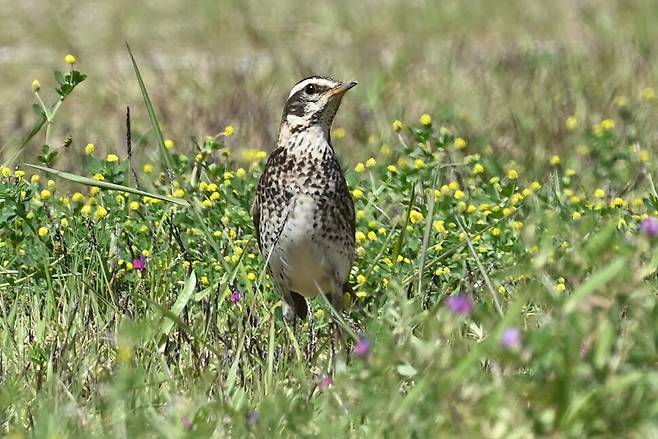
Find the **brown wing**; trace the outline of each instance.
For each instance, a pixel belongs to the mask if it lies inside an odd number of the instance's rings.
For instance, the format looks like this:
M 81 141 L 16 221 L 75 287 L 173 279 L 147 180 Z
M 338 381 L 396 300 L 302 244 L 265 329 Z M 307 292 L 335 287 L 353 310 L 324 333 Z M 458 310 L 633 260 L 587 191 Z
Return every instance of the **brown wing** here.
M 260 236 L 260 209 L 258 197 L 258 192 L 254 199 L 251 211 L 252 218 L 254 226 L 254 232 L 259 248 L 262 249 L 262 246 Z
M 272 183 L 272 175 L 275 171 L 276 167 L 281 164 L 282 158 L 285 158 L 285 154 L 280 154 L 285 150 L 282 148 L 277 148 L 269 156 L 262 174 L 261 175 L 257 187 L 251 212 L 254 225 L 256 239 L 259 247 L 262 251 L 262 245 L 260 233 L 260 222 L 261 208 L 260 206 L 266 190 Z

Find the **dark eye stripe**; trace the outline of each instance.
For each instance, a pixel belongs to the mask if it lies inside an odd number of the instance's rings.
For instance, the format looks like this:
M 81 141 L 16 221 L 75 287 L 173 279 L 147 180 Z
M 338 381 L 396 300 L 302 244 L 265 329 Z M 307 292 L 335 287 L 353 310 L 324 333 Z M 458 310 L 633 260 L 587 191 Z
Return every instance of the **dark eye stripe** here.
M 310 100 L 316 100 L 310 96 L 316 96 L 332 88 L 331 87 L 314 84 L 315 89 L 312 95 L 309 96 L 306 91 L 306 86 L 288 98 L 284 108 L 284 117 L 287 115 L 304 116 L 305 112 L 305 104 Z
M 304 116 L 304 109 L 306 101 L 304 97 L 304 90 L 300 90 L 288 99 L 285 105 L 284 110 L 284 116 L 289 114 L 299 116 Z

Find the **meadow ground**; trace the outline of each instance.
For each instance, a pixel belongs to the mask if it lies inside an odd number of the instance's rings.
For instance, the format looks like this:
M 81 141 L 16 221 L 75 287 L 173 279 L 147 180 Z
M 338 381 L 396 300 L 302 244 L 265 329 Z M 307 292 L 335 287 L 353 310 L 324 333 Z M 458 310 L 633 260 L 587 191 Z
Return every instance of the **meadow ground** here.
M 301 7 L 295 2 L 139 2 L 78 3 L 64 0 L 0 6 L 0 60 L 2 75 L 0 122 L 0 432 L 15 437 L 218 437 L 229 436 L 412 437 L 658 436 L 658 319 L 657 286 L 658 195 L 654 185 L 658 113 L 657 8 L 651 1 L 346 2 Z M 289 328 L 282 323 L 279 299 L 262 267 L 249 212 L 257 178 L 275 136 L 285 95 L 295 81 L 315 72 L 360 82 L 344 101 L 331 134 L 356 204 L 358 250 L 345 303 L 352 324 L 345 324 L 345 345 L 334 377 L 327 376 L 331 309 L 323 299 L 313 300 L 311 322 Z M 144 90 L 124 43 L 129 41 L 145 84 Z M 131 147 L 127 147 L 126 107 L 130 107 Z

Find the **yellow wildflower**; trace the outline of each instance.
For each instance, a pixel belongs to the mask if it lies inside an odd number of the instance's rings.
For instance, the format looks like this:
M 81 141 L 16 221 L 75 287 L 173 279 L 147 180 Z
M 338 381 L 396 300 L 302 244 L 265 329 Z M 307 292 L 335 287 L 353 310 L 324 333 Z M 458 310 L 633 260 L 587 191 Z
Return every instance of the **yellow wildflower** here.
M 605 197 L 605 192 L 603 189 L 599 188 L 597 188 L 594 192 L 594 197 L 595 197 L 600 199 Z
M 409 217 L 410 221 L 414 224 L 417 224 L 423 221 L 423 214 L 420 212 L 414 209 L 413 208 L 410 212 Z
M 95 145 L 91 143 L 89 143 L 85 146 L 85 150 L 84 150 L 86 155 L 90 155 L 94 153 L 95 149 Z
M 510 170 L 509 170 L 507 175 L 508 179 L 513 180 L 517 179 L 518 177 L 518 173 L 516 170 L 512 169 Z
M 145 163 L 143 167 L 143 172 L 147 174 L 151 174 L 153 171 L 153 165 L 149 163 Z
M 556 154 L 551 156 L 549 161 L 551 165 L 556 166 L 558 166 L 561 162 L 561 157 L 558 155 Z
M 474 174 L 480 174 L 484 172 L 484 167 L 482 164 L 478 163 L 477 163 L 473 166 L 473 170 L 472 170 Z
M 49 234 L 49 230 L 45 227 L 44 228 L 43 226 L 38 229 L 38 234 L 40 237 L 44 237 L 48 235 Z
M 443 220 L 435 220 L 433 224 L 434 229 L 439 233 L 445 233 L 446 231 Z
M 403 125 L 401 121 L 396 119 L 396 120 L 393 121 L 392 126 L 395 131 L 398 132 L 403 128 Z
M 32 81 L 32 89 L 35 93 L 39 91 L 41 86 L 40 81 L 36 79 Z
M 457 137 L 454 141 L 453 146 L 457 149 L 462 149 L 466 147 L 466 141 L 461 137 Z
M 428 114 L 424 114 L 420 116 L 419 121 L 421 125 L 428 126 L 432 123 L 432 119 L 430 115 Z
M 64 59 L 67 64 L 72 65 L 76 63 L 77 62 L 76 58 L 72 55 L 71 54 L 67 54 Z
M 610 203 L 610 207 L 615 208 L 620 207 L 624 207 L 625 205 L 625 201 L 622 199 L 618 197 L 617 197 Z
M 575 116 L 569 116 L 566 120 L 565 124 L 566 128 L 570 131 L 572 131 L 576 129 L 578 124 L 577 120 Z
M 106 217 L 108 213 L 106 209 L 102 206 L 98 206 L 95 211 L 94 216 L 97 219 L 101 219 Z
M 106 161 L 109 163 L 114 163 L 119 161 L 119 159 L 117 155 L 113 154 L 108 154 L 106 158 Z
M 601 129 L 605 131 L 610 131 L 614 129 L 615 127 L 615 121 L 611 119 L 606 119 L 601 122 Z
M 353 198 L 358 200 L 358 199 L 362 198 L 364 194 L 362 190 L 358 189 L 354 189 L 352 192 L 352 194 Z
M 361 162 L 360 162 L 355 166 L 355 170 L 358 174 L 359 173 L 365 172 L 366 168 L 364 164 Z

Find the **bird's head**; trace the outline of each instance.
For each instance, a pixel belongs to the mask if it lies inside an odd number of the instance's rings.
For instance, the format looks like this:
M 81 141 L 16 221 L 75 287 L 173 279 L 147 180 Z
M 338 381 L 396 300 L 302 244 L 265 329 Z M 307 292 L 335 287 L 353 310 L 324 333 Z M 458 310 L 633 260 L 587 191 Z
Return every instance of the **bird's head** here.
M 357 81 L 338 81 L 327 77 L 311 76 L 300 81 L 290 90 L 284 109 L 282 119 L 282 134 L 286 131 L 290 133 L 299 132 L 313 127 L 319 128 L 324 132 L 328 133 L 343 96 L 347 91 L 356 85 Z

